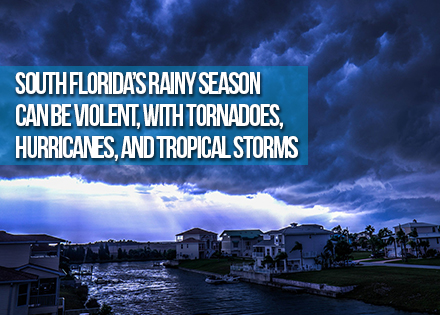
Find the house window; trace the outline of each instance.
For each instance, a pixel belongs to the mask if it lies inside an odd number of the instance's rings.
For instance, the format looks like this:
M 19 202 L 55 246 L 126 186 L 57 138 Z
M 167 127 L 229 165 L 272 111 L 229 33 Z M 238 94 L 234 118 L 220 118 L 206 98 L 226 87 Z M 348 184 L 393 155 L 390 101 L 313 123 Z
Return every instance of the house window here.
M 437 240 L 437 244 L 439 244 L 439 238 L 435 239 Z
M 181 249 L 183 249 L 183 244 L 181 244 Z
M 432 232 L 435 232 L 435 227 L 432 227 Z
M 20 306 L 27 305 L 28 295 L 28 284 L 20 284 L 18 290 L 18 295 L 17 306 Z

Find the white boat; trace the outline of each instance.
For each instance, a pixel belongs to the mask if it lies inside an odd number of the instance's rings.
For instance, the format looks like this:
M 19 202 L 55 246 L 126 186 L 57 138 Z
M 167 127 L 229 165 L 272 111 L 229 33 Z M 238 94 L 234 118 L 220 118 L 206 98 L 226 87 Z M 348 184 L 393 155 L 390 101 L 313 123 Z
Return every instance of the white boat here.
M 238 283 L 240 279 L 238 276 L 230 275 L 226 275 L 222 277 L 224 278 L 222 279 L 226 282 L 224 283 Z
M 94 281 L 96 284 L 107 284 L 108 281 L 101 278 L 99 278 Z
M 206 283 L 213 284 L 220 284 L 225 283 L 225 281 L 222 277 L 212 276 L 208 276 L 205 280 Z

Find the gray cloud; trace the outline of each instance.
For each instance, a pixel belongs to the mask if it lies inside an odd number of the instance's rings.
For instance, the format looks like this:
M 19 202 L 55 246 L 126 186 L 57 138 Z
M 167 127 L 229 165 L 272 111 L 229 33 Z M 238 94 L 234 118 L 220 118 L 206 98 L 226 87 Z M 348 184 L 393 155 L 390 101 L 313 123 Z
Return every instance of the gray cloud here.
M 363 4 L 347 1 L 333 4 L 323 1 L 306 2 L 220 1 L 114 1 L 105 2 L 67 1 L 50 6 L 43 1 L 24 2 L 27 6 L 18 6 L 15 1 L 6 1 L 0 7 L 0 34 L 3 65 L 307 65 L 309 69 L 309 165 L 291 167 L 269 166 L 242 167 L 170 166 L 122 166 L 118 167 L 64 166 L 34 167 L 0 166 L 0 176 L 7 179 L 56 175 L 78 176 L 87 181 L 100 181 L 112 184 L 144 184 L 167 183 L 180 185 L 182 191 L 197 195 L 215 189 L 230 194 L 251 194 L 264 191 L 285 202 L 309 207 L 320 205 L 339 211 L 373 211 L 377 217 L 387 219 L 427 214 L 440 221 L 438 192 L 440 152 L 440 95 L 438 86 L 440 69 L 439 4 L 404 1 L 376 1 Z M 32 23 L 24 17 L 33 15 Z

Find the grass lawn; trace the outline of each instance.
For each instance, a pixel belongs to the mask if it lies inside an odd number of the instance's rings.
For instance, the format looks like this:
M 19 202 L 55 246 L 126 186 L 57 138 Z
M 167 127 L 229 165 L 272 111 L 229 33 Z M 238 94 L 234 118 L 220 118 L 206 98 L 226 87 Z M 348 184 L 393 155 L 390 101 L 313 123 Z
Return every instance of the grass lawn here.
M 423 259 L 411 258 L 406 262 L 405 262 L 401 260 L 392 262 L 393 263 L 409 264 L 416 265 L 427 265 L 440 266 L 440 258 L 427 258 Z
M 370 258 L 371 254 L 371 252 L 369 251 L 354 251 L 350 254 L 352 255 L 354 260 L 365 259 Z
M 220 259 L 208 259 L 190 260 L 186 260 L 180 261 L 179 266 L 185 268 L 198 270 L 221 274 L 229 274 L 230 270 L 230 264 L 239 264 L 245 262 L 241 259 L 237 258 L 233 260 L 230 260 L 226 258 Z M 245 260 L 250 263 L 252 260 Z
M 356 289 L 343 296 L 360 300 L 368 303 L 380 305 L 386 305 L 405 310 L 425 312 L 437 312 L 440 308 L 440 300 L 438 297 L 438 283 L 440 283 L 440 270 L 433 270 L 381 267 L 368 267 L 338 268 L 314 272 L 310 272 L 282 275 L 283 278 L 314 283 L 324 283 L 338 286 L 357 285 Z

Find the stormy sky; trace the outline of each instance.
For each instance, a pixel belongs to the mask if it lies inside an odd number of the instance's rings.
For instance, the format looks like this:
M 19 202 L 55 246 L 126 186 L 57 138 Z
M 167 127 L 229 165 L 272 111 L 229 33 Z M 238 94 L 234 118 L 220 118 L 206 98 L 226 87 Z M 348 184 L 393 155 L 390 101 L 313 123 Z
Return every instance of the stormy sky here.
M 440 7 L 439 1 L 375 1 L 363 2 L 341 1 L 336 4 L 328 1 L 138 1 L 103 1 L 7 0 L 0 3 L 0 61 L 2 66 L 51 65 L 77 66 L 112 65 L 151 66 L 214 65 L 309 66 L 309 164 L 305 166 L 0 166 L 0 229 L 20 233 L 48 233 L 76 242 L 104 239 L 170 240 L 181 231 L 195 226 L 219 232 L 225 229 L 258 228 L 263 230 L 280 228 L 292 222 L 323 224 L 327 229 L 339 224 L 355 232 L 370 224 L 378 228 L 389 227 L 415 219 L 440 225 Z

